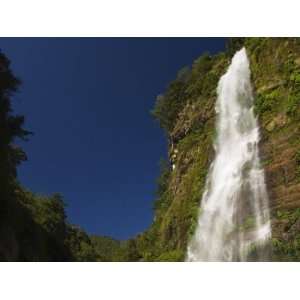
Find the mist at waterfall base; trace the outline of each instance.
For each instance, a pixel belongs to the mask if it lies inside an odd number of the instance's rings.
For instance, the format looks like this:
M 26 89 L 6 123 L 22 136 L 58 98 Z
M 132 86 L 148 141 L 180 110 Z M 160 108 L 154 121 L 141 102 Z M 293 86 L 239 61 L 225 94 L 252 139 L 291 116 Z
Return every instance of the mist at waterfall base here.
M 218 96 L 216 104 L 217 122 L 216 126 L 217 136 L 214 144 L 215 152 L 215 158 L 210 167 L 205 189 L 201 202 L 197 227 L 194 236 L 189 244 L 186 261 L 264 261 L 269 259 L 269 242 L 271 235 L 271 230 L 269 216 L 268 199 L 264 177 L 264 172 L 260 165 L 258 149 L 259 135 L 259 128 L 253 112 L 253 99 L 249 63 L 245 48 L 235 54 L 227 71 L 220 79 L 217 90 Z

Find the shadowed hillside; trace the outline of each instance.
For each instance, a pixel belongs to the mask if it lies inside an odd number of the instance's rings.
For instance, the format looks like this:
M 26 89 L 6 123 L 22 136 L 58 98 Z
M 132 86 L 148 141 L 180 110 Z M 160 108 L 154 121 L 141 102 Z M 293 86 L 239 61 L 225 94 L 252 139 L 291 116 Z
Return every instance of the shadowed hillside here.
M 26 154 L 17 144 L 18 139 L 27 140 L 31 133 L 23 128 L 24 120 L 23 116 L 14 115 L 11 107 L 12 96 L 18 89 L 20 82 L 14 75 L 10 69 L 10 62 L 5 55 L 1 53 L 0 58 L 0 173 L 0 199 L 1 203 L 0 214 L 0 260 L 5 261 L 84 261 L 111 260 L 115 259 L 113 253 L 121 249 L 119 242 L 109 239 L 95 237 L 91 239 L 81 228 L 69 224 L 66 219 L 65 206 L 62 196 L 58 194 L 47 196 L 36 195 L 22 187 L 17 179 L 17 166 L 26 159 Z M 105 250 L 105 255 L 98 253 Z M 98 245 L 100 250 L 97 250 Z

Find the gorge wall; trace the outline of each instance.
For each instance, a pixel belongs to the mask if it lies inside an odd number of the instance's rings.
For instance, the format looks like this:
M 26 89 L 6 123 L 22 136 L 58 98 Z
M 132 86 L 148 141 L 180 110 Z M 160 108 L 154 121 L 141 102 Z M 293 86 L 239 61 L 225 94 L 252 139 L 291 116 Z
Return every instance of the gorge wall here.
M 216 99 L 216 89 L 219 78 L 225 73 L 234 52 L 245 46 L 249 58 L 255 97 L 255 110 L 261 129 L 260 155 L 265 170 L 266 180 L 270 201 L 272 229 L 272 254 L 270 259 L 276 261 L 300 261 L 300 98 L 300 38 L 237 38 L 230 39 L 226 52 L 211 56 L 207 54 L 202 56 L 194 62 L 191 69 L 185 68 L 179 72 L 177 77 L 168 87 L 163 95 L 158 96 L 153 113 L 166 133 L 169 143 L 169 161 L 164 164 L 158 183 L 157 198 L 155 205 L 155 219 L 149 230 L 138 236 L 136 240 L 142 260 L 157 261 L 180 261 L 184 259 L 188 242 L 195 230 L 200 202 L 209 165 L 214 157 L 212 144 L 215 134 L 215 115 L 214 106 Z M 252 227 L 252 220 L 246 220 L 244 226 Z

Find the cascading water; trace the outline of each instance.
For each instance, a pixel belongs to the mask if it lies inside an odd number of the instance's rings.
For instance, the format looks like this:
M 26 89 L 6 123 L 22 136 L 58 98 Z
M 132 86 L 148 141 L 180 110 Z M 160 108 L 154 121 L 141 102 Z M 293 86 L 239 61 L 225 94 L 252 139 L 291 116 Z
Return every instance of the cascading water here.
M 268 198 L 264 178 L 264 172 L 261 168 L 258 154 L 259 128 L 253 112 L 253 100 L 249 64 L 245 47 L 235 54 L 227 71 L 220 79 L 217 90 L 218 96 L 216 104 L 217 122 L 217 137 L 214 145 L 216 156 L 210 167 L 210 171 L 206 180 L 206 187 L 202 199 L 197 228 L 194 236 L 189 244 L 187 254 L 187 261 L 229 261 L 268 260 L 268 245 L 271 235 L 271 230 L 269 216 Z

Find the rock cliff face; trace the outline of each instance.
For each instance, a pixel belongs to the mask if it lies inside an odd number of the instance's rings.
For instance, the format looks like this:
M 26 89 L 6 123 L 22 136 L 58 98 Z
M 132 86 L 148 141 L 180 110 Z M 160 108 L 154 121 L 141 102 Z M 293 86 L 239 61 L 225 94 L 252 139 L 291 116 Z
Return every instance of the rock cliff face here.
M 260 121 L 262 137 L 260 146 L 262 159 L 264 163 L 267 185 L 269 194 L 272 219 L 273 253 L 273 260 L 300 260 L 300 158 L 300 67 L 299 63 L 300 55 L 300 39 L 263 39 L 256 41 L 248 40 L 251 61 L 253 81 L 256 92 L 256 109 Z
M 137 238 L 138 248 L 144 260 L 184 260 L 187 244 L 195 228 L 207 172 L 214 155 L 212 144 L 214 138 L 216 89 L 219 78 L 224 73 L 235 51 L 245 46 L 250 60 L 255 100 L 255 111 L 261 127 L 261 140 L 260 147 L 261 159 L 265 169 L 267 186 L 269 195 L 272 219 L 272 260 L 300 260 L 300 69 L 300 38 L 239 38 L 230 40 L 228 49 L 224 53 L 214 56 L 205 55 L 194 62 L 191 70 L 183 78 L 182 71 L 169 87 L 164 96 L 158 98 L 154 114 L 167 133 L 169 140 L 169 154 L 170 168 L 164 171 L 164 177 L 160 179 L 164 181 L 163 189 L 158 193 L 155 211 L 155 221 L 149 230 Z M 163 112 L 177 109 L 171 116 Z

